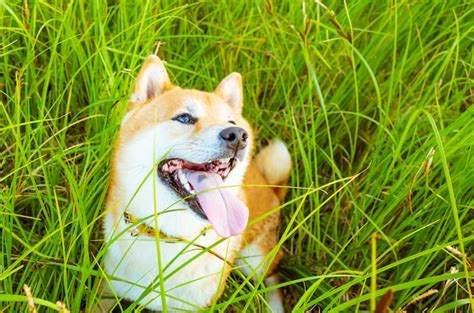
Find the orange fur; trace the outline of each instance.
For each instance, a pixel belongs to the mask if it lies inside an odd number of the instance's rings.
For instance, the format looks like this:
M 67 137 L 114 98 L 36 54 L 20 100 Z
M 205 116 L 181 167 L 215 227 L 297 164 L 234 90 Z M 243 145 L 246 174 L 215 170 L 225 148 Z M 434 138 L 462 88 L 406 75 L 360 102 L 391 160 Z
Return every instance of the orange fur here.
M 243 247 L 254 241 L 258 234 L 261 237 L 263 229 L 268 229 L 263 225 L 266 225 L 270 231 L 264 233 L 263 238 L 257 242 L 262 252 L 267 253 L 271 251 L 278 241 L 277 230 L 280 215 L 279 211 L 274 212 L 262 219 L 261 217 L 269 212 L 280 204 L 279 199 L 273 188 L 263 186 L 268 184 L 265 178 L 262 174 L 252 162 L 249 166 L 244 179 L 244 185 L 250 185 L 244 188 L 246 203 L 249 209 L 249 224 L 255 223 L 248 227 L 244 234 Z M 274 272 L 282 256 L 281 250 L 275 258 L 267 272 L 269 276 Z

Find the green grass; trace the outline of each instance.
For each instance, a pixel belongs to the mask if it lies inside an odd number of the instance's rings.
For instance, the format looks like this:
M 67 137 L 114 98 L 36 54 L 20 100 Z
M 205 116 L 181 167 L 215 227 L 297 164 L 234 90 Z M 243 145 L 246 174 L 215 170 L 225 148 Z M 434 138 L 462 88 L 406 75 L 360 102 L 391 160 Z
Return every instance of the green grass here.
M 86 1 L 0 0 L 0 312 L 25 312 L 27 305 L 22 285 L 29 285 L 40 312 L 54 310 L 59 299 L 74 313 L 94 303 L 98 280 L 104 275 L 99 265 L 103 249 L 100 233 L 100 222 L 109 172 L 111 149 L 136 75 L 145 56 L 155 51 L 158 42 L 162 42 L 159 54 L 166 62 L 172 81 L 182 86 L 210 90 L 227 74 L 236 70 L 244 76 L 245 114 L 258 133 L 259 143 L 276 136 L 288 142 L 294 163 L 287 202 L 282 208 L 281 243 L 286 255 L 280 267 L 287 305 L 299 312 L 310 310 L 368 312 L 389 287 L 395 292 L 391 310 L 405 307 L 414 299 L 432 288 L 440 291 L 407 307 L 409 311 L 429 310 L 474 312 L 473 280 L 466 258 L 474 259 L 474 67 L 474 8 L 465 1 L 324 1 L 324 5 L 311 1 L 205 1 L 185 4 L 189 1 Z M 217 310 L 261 310 L 264 285 L 251 286 L 236 270 L 221 300 L 213 307 Z M 452 254 L 446 247 L 455 245 L 465 256 Z

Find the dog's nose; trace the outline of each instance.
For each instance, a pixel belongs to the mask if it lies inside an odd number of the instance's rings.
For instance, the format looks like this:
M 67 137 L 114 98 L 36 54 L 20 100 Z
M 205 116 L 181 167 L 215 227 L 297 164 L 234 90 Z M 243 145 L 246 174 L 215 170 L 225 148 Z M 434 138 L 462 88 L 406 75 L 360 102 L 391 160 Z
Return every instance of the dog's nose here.
M 229 127 L 227 128 L 226 128 L 220 132 L 220 137 L 222 138 L 229 148 L 234 149 L 243 149 L 246 147 L 248 139 L 248 135 L 247 131 L 239 127 Z

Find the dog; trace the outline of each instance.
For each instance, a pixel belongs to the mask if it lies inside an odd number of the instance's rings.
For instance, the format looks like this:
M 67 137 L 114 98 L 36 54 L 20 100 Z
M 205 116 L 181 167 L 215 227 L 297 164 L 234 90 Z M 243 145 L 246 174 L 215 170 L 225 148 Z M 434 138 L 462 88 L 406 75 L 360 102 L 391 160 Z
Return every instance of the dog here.
M 291 167 L 290 155 L 284 143 L 275 139 L 252 159 L 254 135 L 248 122 L 242 116 L 243 95 L 241 74 L 233 73 L 223 79 L 213 93 L 181 88 L 172 84 L 162 61 L 156 55 L 150 55 L 146 59 L 138 75 L 133 95 L 129 100 L 128 111 L 122 121 L 113 154 L 112 168 L 104 218 L 104 233 L 107 250 L 103 267 L 108 275 L 107 288 L 115 297 L 139 302 L 142 307 L 153 310 L 200 310 L 213 304 L 222 293 L 233 264 L 237 265 L 243 273 L 257 281 L 263 280 L 267 287 L 279 284 L 279 279 L 276 270 L 282 254 L 276 247 L 278 241 L 279 205 L 285 195 Z M 277 288 L 266 293 L 267 305 L 275 312 L 284 312 L 281 292 Z

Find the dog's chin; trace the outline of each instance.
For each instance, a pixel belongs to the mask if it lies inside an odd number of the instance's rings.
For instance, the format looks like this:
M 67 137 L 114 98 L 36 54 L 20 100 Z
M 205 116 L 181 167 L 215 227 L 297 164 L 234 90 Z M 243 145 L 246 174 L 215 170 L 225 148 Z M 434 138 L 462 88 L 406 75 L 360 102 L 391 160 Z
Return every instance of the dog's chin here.
M 195 163 L 184 159 L 176 158 L 167 159 L 159 163 L 157 170 L 157 173 L 160 179 L 171 189 L 176 193 L 178 197 L 186 201 L 192 211 L 198 215 L 202 219 L 207 220 L 207 217 L 196 196 L 196 191 L 193 186 L 193 185 L 187 178 L 187 174 L 190 172 L 194 172 L 206 174 L 216 174 L 224 181 L 243 158 L 239 156 L 225 158 L 213 159 L 203 163 Z

